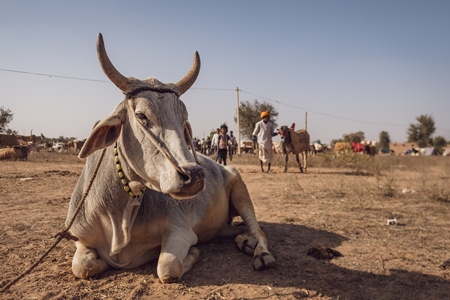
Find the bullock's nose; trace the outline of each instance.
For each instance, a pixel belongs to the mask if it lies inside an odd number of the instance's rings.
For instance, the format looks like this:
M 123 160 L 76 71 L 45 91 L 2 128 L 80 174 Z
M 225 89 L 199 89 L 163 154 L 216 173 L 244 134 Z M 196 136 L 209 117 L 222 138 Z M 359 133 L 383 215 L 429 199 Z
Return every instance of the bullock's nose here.
M 180 174 L 183 179 L 184 183 L 182 188 L 182 192 L 185 193 L 194 195 L 198 193 L 203 190 L 204 186 L 204 181 L 205 173 L 202 167 L 198 165 L 193 165 L 195 166 L 186 166 L 182 167 L 184 174 Z

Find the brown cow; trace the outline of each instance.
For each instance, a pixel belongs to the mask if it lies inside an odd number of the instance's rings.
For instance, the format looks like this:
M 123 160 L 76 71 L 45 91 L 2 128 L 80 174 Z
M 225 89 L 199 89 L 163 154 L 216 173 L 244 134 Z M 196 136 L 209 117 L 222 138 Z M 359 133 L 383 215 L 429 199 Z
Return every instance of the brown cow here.
M 334 146 L 334 151 L 337 152 L 343 152 L 345 153 L 350 152 L 352 151 L 352 147 L 350 143 L 348 142 L 337 142 Z
M 282 146 L 283 152 L 286 156 L 285 164 L 285 168 L 284 172 L 287 172 L 288 164 L 288 157 L 290 153 L 294 153 L 299 166 L 300 172 L 307 172 L 307 154 L 310 149 L 310 138 L 309 133 L 305 130 L 301 129 L 301 130 L 294 131 L 294 129 L 291 129 L 286 126 L 281 126 L 279 130 L 279 134 L 281 134 L 283 139 Z M 299 153 L 302 159 L 303 167 L 299 159 Z

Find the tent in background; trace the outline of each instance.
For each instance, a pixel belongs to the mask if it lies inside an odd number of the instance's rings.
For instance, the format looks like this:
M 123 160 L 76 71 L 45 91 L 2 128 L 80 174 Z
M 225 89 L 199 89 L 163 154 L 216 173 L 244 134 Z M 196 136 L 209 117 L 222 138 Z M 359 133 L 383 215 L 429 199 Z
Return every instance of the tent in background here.
M 420 155 L 423 156 L 427 156 L 438 155 L 438 152 L 433 148 L 435 147 L 429 147 L 425 148 L 421 148 L 420 151 Z

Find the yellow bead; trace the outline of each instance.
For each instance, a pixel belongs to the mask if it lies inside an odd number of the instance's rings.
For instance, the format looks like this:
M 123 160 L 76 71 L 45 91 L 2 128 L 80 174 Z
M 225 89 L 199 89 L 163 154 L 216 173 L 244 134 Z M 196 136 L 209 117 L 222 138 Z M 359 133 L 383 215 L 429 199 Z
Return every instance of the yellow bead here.
M 123 179 L 124 177 L 124 176 L 123 172 L 118 171 L 120 172 L 118 172 L 120 178 Z
M 121 165 L 120 164 L 116 164 L 117 170 L 120 171 L 121 171 Z
M 119 157 L 117 156 L 115 156 L 115 160 L 117 164 L 119 161 Z
M 130 187 L 128 186 L 124 186 L 124 190 L 128 192 L 129 190 L 130 192 Z
M 127 180 L 126 179 L 122 179 L 121 181 L 123 185 L 126 185 L 127 184 Z
M 135 197 L 134 193 L 131 191 L 130 190 L 129 194 L 131 197 Z

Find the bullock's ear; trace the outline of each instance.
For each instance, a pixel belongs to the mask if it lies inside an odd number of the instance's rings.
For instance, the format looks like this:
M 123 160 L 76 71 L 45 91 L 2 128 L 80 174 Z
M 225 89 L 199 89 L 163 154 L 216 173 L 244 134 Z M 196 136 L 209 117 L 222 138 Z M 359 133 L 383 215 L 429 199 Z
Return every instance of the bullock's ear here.
M 85 158 L 90 155 L 94 152 L 101 149 L 105 148 L 113 144 L 117 140 L 120 135 L 122 127 L 123 121 L 124 123 L 126 113 L 125 110 L 116 111 L 109 116 L 98 123 L 95 127 L 83 146 L 79 154 L 79 158 Z

